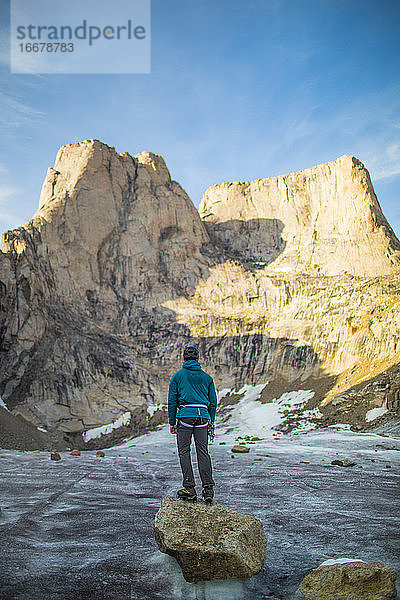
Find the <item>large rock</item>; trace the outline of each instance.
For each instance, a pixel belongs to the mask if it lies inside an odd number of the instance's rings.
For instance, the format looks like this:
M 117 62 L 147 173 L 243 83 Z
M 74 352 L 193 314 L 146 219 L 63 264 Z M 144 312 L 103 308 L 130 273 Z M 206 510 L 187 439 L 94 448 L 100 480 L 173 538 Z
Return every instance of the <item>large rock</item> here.
M 309 573 L 303 580 L 300 586 L 300 590 L 305 600 L 394 600 L 397 598 L 396 583 L 397 575 L 396 570 L 380 562 L 366 563 L 360 561 L 337 563 L 332 564 L 323 564 Z
M 175 501 L 167 495 L 163 500 L 154 522 L 154 533 L 157 544 L 161 551 L 175 557 L 181 567 L 184 578 L 190 582 L 204 580 L 238 578 L 248 578 L 259 572 L 265 562 L 266 554 L 266 537 L 261 522 L 254 517 L 241 514 L 218 504 L 208 505 L 202 502 L 194 504 L 179 500 Z
M 182 345 L 193 343 L 200 347 L 203 367 L 213 375 L 218 388 L 240 389 L 244 384 L 269 383 L 261 397 L 262 402 L 294 388 L 317 390 L 311 408 L 323 400 L 325 424 L 337 421 L 376 425 L 365 421 L 366 412 L 378 407 L 381 421 L 399 412 L 400 379 L 398 375 L 399 349 L 400 244 L 381 212 L 367 171 L 357 159 L 348 156 L 298 173 L 246 183 L 221 184 L 206 191 L 199 213 L 180 185 L 172 180 L 163 158 L 147 151 L 132 157 L 94 139 L 62 147 L 43 185 L 38 211 L 27 224 L 3 235 L 0 256 L 0 393 L 9 411 L 49 431 L 62 431 L 74 447 L 81 447 L 83 431 L 114 421 L 128 411 L 132 413 L 132 430 L 137 433 L 162 420 L 169 378 L 180 365 Z M 348 401 L 343 393 L 355 388 Z

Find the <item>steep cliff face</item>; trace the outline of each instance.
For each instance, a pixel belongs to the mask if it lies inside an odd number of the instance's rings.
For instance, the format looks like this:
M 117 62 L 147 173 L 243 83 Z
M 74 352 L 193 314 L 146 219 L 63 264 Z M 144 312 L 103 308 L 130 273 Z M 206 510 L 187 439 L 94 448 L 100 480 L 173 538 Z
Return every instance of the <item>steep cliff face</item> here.
M 172 180 L 163 159 L 146 151 L 133 158 L 127 154 L 117 154 L 115 150 L 97 141 L 90 141 L 64 147 L 59 151 L 54 168 L 49 169 L 41 193 L 39 209 L 25 228 L 5 233 L 2 244 L 2 252 L 29 255 L 29 241 L 36 242 L 33 268 L 45 264 L 49 273 L 49 295 L 96 304 L 96 294 L 101 290 L 103 305 L 113 307 L 107 317 L 111 318 L 118 298 L 136 302 L 146 298 L 146 307 L 158 306 L 160 299 L 171 295 L 176 287 L 184 293 L 205 270 L 198 249 L 209 238 L 196 210 L 183 189 Z
M 167 311 L 159 308 L 163 300 L 186 294 L 206 271 L 207 265 L 198 248 L 208 241 L 208 235 L 192 203 L 182 188 L 172 180 L 163 159 L 146 151 L 133 158 L 127 154 L 117 154 L 115 150 L 95 140 L 62 147 L 58 154 L 54 169 L 49 169 L 41 194 L 39 210 L 25 226 L 3 234 L 1 261 L 2 304 L 8 306 L 3 315 L 2 342 L 4 351 L 1 369 L 1 395 L 9 408 L 37 424 L 60 427 L 67 431 L 78 431 L 89 426 L 112 420 L 120 411 L 151 403 L 161 395 L 157 378 L 135 353 L 139 351 L 135 333 L 147 336 L 153 351 L 158 347 L 151 338 L 157 329 L 157 318 L 145 317 L 142 329 L 140 315 L 159 311 L 159 322 Z
M 350 274 L 360 277 L 370 277 L 393 274 L 399 271 L 400 259 L 400 244 L 383 215 L 372 186 L 368 172 L 359 160 L 345 155 L 335 161 L 320 165 L 297 173 L 245 183 L 225 183 L 213 186 L 206 191 L 200 206 L 200 215 L 207 223 L 210 236 L 233 256 L 269 266 L 268 273 L 303 273 L 311 275 L 331 275 Z
M 299 375 L 291 358 L 285 361 L 286 368 L 275 369 L 269 380 L 280 385 L 269 385 L 263 394 L 265 398 L 293 387 L 308 385 L 314 389 L 329 422 L 344 419 L 362 421 L 368 408 L 386 406 L 393 414 L 399 411 L 399 383 L 394 366 L 400 362 L 400 244 L 381 211 L 367 170 L 355 157 L 344 156 L 335 161 L 292 174 L 250 182 L 224 183 L 210 187 L 204 195 L 199 211 L 214 245 L 227 259 L 214 266 L 207 280 L 200 282 L 189 298 L 182 297 L 166 304 L 177 312 L 177 320 L 198 336 L 258 334 L 274 339 L 288 339 L 294 347 L 310 349 L 316 358 Z M 319 384 L 314 381 L 316 364 Z
M 74 433 L 111 421 L 130 410 L 137 431 L 163 416 L 155 408 L 166 401 L 167 381 L 180 363 L 182 345 L 193 342 L 200 346 L 203 366 L 216 378 L 217 388 L 239 389 L 244 383 L 269 383 L 261 399 L 268 400 L 272 394 L 301 387 L 315 390 L 315 403 L 322 402 L 328 419 L 329 409 L 351 386 L 366 383 L 399 363 L 400 244 L 382 214 L 366 170 L 357 159 L 346 156 L 330 163 L 285 176 L 248 183 L 223 184 L 207 189 L 199 213 L 183 189 L 172 179 L 162 158 L 146 151 L 134 157 L 93 140 L 62 147 L 44 182 L 37 214 L 23 227 L 4 233 L 0 258 L 0 339 L 1 345 L 0 394 L 10 410 L 37 425 Z M 360 414 L 385 401 L 379 395 L 366 399 Z M 397 383 L 390 379 L 388 397 L 396 398 Z

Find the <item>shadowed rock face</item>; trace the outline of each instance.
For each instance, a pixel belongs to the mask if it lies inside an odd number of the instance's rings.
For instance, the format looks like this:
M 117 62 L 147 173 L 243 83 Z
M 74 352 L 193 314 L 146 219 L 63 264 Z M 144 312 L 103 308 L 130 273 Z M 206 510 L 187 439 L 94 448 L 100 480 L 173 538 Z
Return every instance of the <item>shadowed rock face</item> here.
M 200 345 L 202 366 L 213 375 L 219 388 L 278 381 L 280 389 L 306 387 L 308 382 L 325 381 L 315 400 L 328 402 L 351 387 L 369 381 L 400 362 L 398 303 L 400 299 L 400 245 L 379 208 L 367 171 L 357 159 L 348 156 L 298 173 L 247 183 L 220 184 L 206 191 L 199 213 L 183 189 L 171 177 L 162 157 L 145 151 L 134 157 L 94 140 L 62 147 L 44 182 L 37 213 L 23 227 L 4 233 L 0 258 L 0 341 L 1 345 L 0 394 L 9 409 L 35 424 L 73 434 L 111 421 L 129 409 L 141 417 L 134 430 L 148 426 L 147 406 L 165 402 L 169 378 L 180 365 L 182 345 L 193 343 Z M 368 399 L 364 412 L 373 407 L 374 400 Z M 390 393 L 396 398 L 397 382 Z
M 163 552 L 175 557 L 182 569 L 182 573 L 186 581 L 195 582 L 204 580 L 238 578 L 249 578 L 260 571 L 266 559 L 266 538 L 261 521 L 252 516 L 241 514 L 217 504 L 209 506 L 204 503 L 190 504 L 184 501 L 175 501 L 167 495 L 163 500 L 154 522 L 154 535 L 159 549 Z

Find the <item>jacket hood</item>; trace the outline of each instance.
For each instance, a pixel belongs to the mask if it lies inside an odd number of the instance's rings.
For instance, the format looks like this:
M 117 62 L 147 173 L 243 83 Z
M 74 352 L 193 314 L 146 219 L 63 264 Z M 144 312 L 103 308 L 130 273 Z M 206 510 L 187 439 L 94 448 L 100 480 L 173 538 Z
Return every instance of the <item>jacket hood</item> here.
M 198 361 L 191 359 L 192 360 L 188 360 L 183 363 L 183 368 L 196 371 L 201 370 L 201 367 Z

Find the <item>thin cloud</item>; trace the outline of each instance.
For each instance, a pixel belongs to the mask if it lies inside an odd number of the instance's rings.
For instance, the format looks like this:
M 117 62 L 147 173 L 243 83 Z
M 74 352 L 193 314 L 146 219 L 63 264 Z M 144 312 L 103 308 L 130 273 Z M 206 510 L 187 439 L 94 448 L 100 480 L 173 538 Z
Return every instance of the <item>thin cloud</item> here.
M 382 152 L 371 157 L 368 161 L 370 167 L 374 174 L 374 178 L 376 181 L 400 175 L 400 142 L 395 142 L 386 147 Z
M 35 119 L 43 117 L 45 113 L 25 104 L 10 96 L 0 92 L 0 105 L 3 111 L 13 112 L 18 115 L 23 119 L 30 119 L 35 118 Z M 3 112 L 2 120 L 5 120 L 5 116 Z
M 14 95 L 0 92 L 0 131 L 4 138 L 10 139 L 14 139 L 17 130 L 25 129 L 25 134 L 26 136 L 30 125 L 42 122 L 46 114 L 19 100 L 19 98 Z
M 10 229 L 13 229 L 21 225 L 21 217 L 11 212 L 9 206 L 18 206 L 18 199 L 21 195 L 22 190 L 13 186 L 5 184 L 0 184 L 0 231 L 3 232 Z M 0 168 L 6 170 L 0 164 Z

